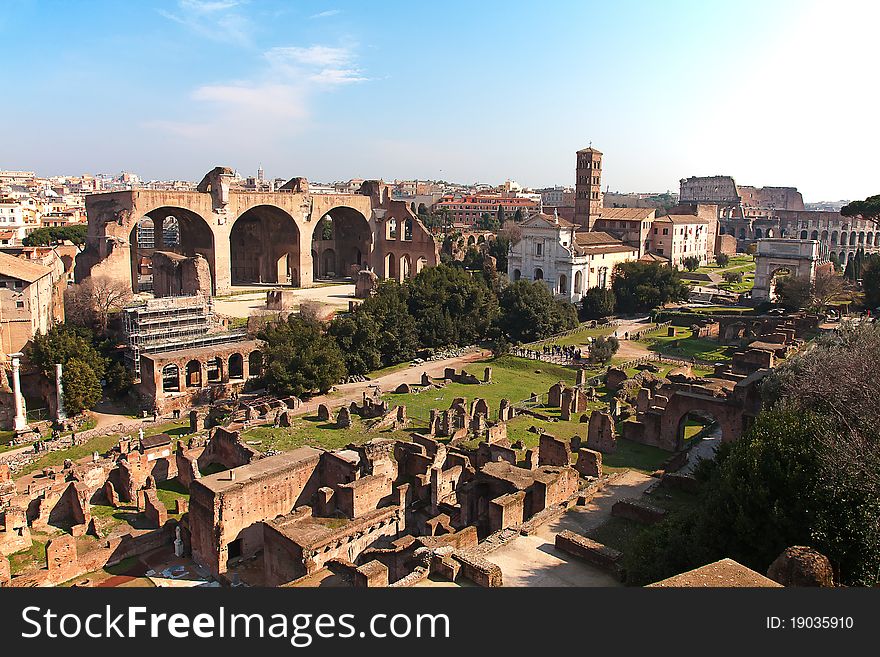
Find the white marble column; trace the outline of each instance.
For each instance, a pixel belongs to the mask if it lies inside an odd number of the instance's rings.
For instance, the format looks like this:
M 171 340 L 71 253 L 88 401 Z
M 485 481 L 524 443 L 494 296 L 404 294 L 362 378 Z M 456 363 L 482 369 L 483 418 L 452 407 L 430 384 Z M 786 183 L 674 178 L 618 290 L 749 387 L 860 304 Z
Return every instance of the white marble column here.
M 62 363 L 55 364 L 56 376 L 55 375 L 56 394 L 56 403 L 57 407 L 56 412 L 56 422 L 62 422 L 67 418 L 64 409 L 64 403 L 62 377 Z
M 12 360 L 13 388 L 16 415 L 14 421 L 14 431 L 22 431 L 28 428 L 27 424 L 25 402 L 21 393 L 20 374 L 19 372 L 20 368 L 19 354 L 15 354 L 11 356 Z

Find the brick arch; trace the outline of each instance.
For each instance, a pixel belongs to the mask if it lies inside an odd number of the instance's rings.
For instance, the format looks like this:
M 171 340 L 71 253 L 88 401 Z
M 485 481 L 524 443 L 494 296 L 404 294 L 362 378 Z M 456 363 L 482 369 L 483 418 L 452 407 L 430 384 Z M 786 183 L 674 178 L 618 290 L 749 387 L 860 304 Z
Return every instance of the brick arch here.
M 698 411 L 710 416 L 718 423 L 722 433 L 722 442 L 731 442 L 741 437 L 744 430 L 744 413 L 742 407 L 729 401 L 695 393 L 676 391 L 670 397 L 665 407 L 659 428 L 658 445 L 671 451 L 679 451 L 683 446 L 682 423 L 690 413 Z

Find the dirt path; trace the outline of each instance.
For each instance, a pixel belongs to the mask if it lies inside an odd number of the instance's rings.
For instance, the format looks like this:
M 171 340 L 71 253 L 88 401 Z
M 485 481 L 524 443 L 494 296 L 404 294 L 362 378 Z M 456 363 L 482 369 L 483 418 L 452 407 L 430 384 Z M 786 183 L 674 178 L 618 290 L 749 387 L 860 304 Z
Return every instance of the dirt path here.
M 623 473 L 596 495 L 588 505 L 570 510 L 557 519 L 542 526 L 535 535 L 518 537 L 484 556 L 487 560 L 499 566 L 502 570 L 504 586 L 516 587 L 553 586 L 621 586 L 620 582 L 607 573 L 556 549 L 555 544 L 556 534 L 567 529 L 579 534 L 583 534 L 605 522 L 610 516 L 613 504 L 622 498 L 639 496 L 657 479 L 633 470 Z

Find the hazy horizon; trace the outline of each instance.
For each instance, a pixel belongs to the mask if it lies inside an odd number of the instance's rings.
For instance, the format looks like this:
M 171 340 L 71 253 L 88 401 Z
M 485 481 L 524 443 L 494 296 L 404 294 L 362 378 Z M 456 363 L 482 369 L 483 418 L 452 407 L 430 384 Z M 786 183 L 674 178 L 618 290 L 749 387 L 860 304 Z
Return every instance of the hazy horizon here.
M 575 151 L 591 143 L 604 153 L 603 189 L 625 192 L 677 192 L 681 177 L 729 174 L 741 185 L 798 187 L 807 202 L 862 198 L 878 193 L 878 168 L 868 156 L 880 143 L 871 110 L 878 100 L 873 78 L 872 30 L 880 15 L 880 5 L 860 2 L 678 2 L 422 3 L 284 2 L 280 0 L 168 0 L 150 3 L 61 3 L 44 0 L 6 0 L 0 26 L 6 57 L 6 102 L 0 104 L 0 124 L 4 129 L 0 168 L 36 170 L 41 176 L 132 171 L 147 179 L 199 179 L 215 165 L 231 166 L 248 176 L 262 164 L 268 178 L 301 176 L 322 181 L 368 178 L 498 182 L 511 178 L 530 188 L 573 184 Z

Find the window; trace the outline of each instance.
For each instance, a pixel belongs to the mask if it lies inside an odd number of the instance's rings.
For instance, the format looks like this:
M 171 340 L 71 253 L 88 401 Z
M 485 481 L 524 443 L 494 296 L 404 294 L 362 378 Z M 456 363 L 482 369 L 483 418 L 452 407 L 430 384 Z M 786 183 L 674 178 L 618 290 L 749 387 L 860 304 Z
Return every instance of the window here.
M 17 301 L 16 304 L 16 308 L 24 308 L 24 302 L 22 301 Z
M 664 250 L 663 248 L 659 248 L 656 250 L 659 255 L 663 255 L 664 254 Z
M 668 235 L 668 228 L 664 228 L 663 231 L 663 235 Z
M 538 256 L 542 256 L 543 254 L 543 243 L 541 242 L 536 242 L 535 245 L 535 255 Z

